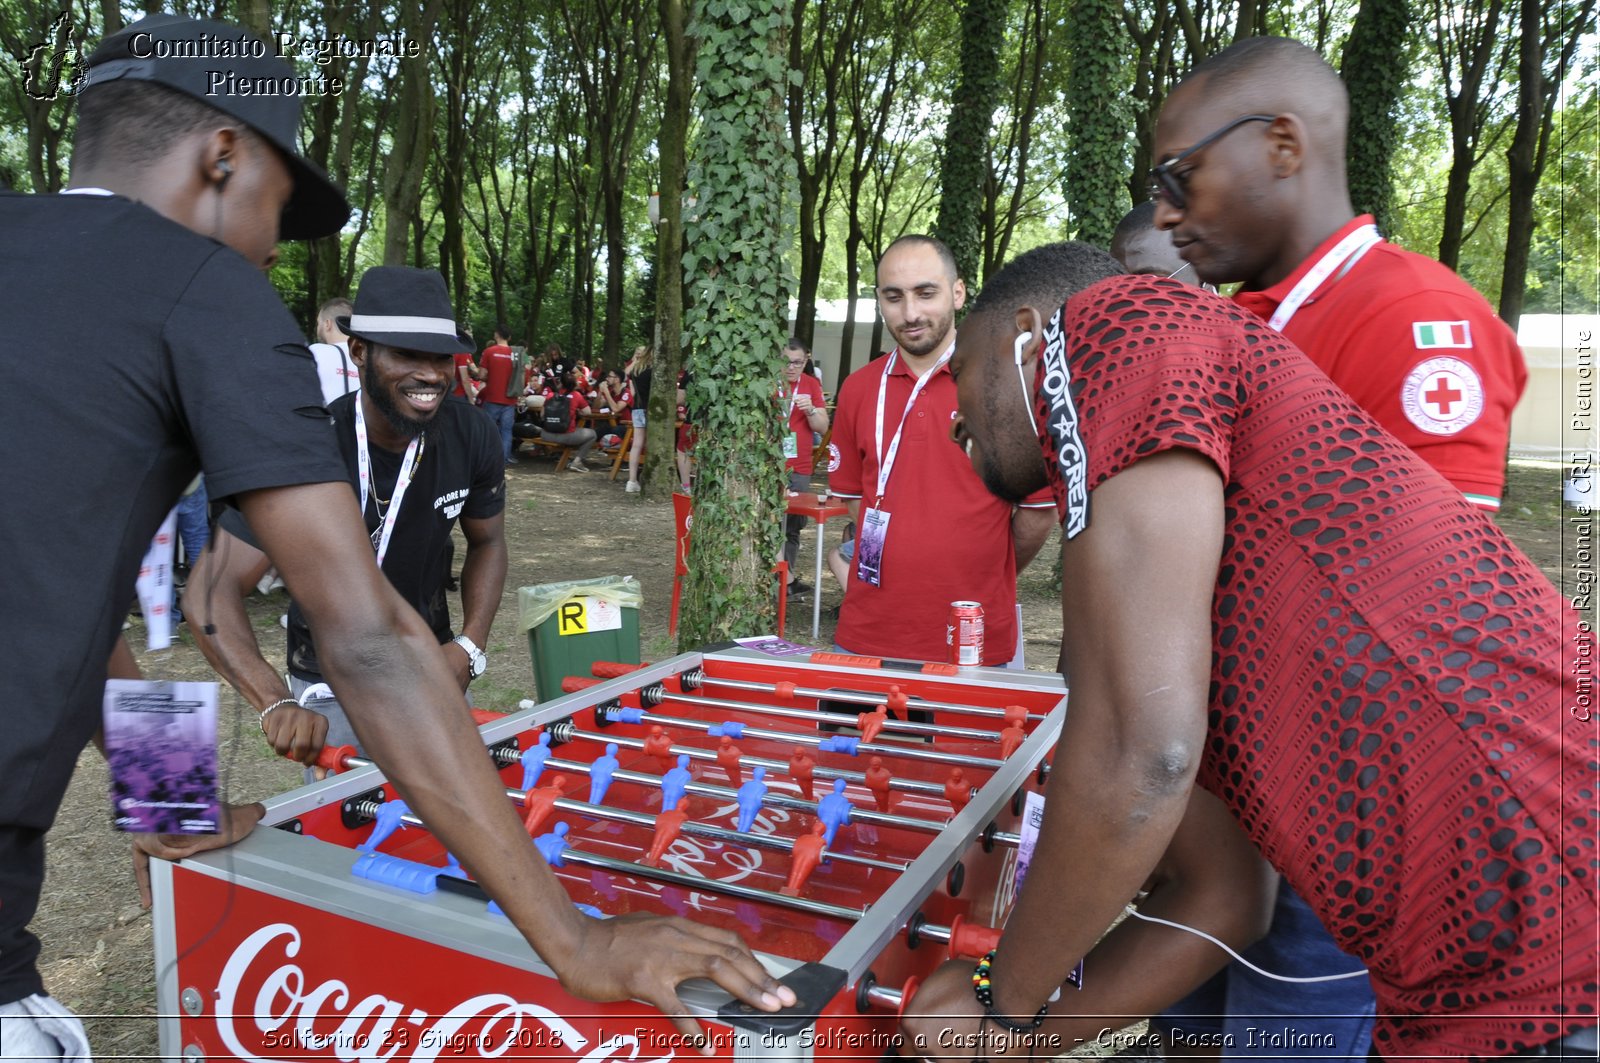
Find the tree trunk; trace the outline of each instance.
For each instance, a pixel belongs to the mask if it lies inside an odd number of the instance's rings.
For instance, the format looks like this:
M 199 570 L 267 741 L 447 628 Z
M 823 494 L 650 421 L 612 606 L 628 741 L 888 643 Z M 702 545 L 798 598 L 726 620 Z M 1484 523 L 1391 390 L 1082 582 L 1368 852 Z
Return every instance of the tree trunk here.
M 788 24 L 786 0 L 744 0 L 740 6 L 706 4 L 700 14 L 697 72 L 701 95 L 696 146 L 687 181 L 699 203 L 687 229 L 685 267 L 695 289 L 687 319 L 693 345 L 688 359 L 693 377 L 690 399 L 699 426 L 694 524 L 679 635 L 681 647 L 769 632 L 774 628 L 777 585 L 772 571 L 780 557 L 786 481 L 780 438 L 786 427 L 777 400 L 783 327 L 773 308 L 787 306 L 792 281 L 782 264 L 793 243 L 794 161 L 787 141 L 785 96 L 788 68 L 785 39 Z
M 1124 156 L 1125 133 L 1131 124 L 1125 113 L 1123 58 L 1128 52 L 1119 0 L 1071 0 L 1064 39 L 1077 42 L 1068 78 L 1069 126 L 1074 130 L 1065 183 L 1066 199 L 1076 225 L 1076 239 L 1108 247 L 1115 227 L 1127 210 L 1124 190 L 1128 164 Z
M 1381 232 L 1392 232 L 1394 195 L 1391 162 L 1398 131 L 1397 105 L 1410 80 L 1407 41 L 1410 30 L 1410 0 L 1362 0 L 1342 58 L 1341 73 L 1349 92 L 1348 166 L 1350 195 L 1356 211 L 1373 214 Z
M 1007 0 L 966 0 L 961 17 L 960 75 L 949 116 L 940 171 L 940 202 L 934 233 L 951 248 L 960 276 L 975 288 L 982 261 L 980 214 L 986 175 L 986 156 L 992 118 L 1000 93 L 1000 50 L 1004 42 Z
M 661 166 L 656 271 L 656 317 L 660 337 L 653 358 L 653 387 L 647 415 L 646 463 L 642 496 L 665 499 L 678 481 L 675 466 L 675 383 L 683 361 L 683 212 L 687 135 L 693 110 L 695 40 L 687 34 L 687 0 L 657 0 L 668 65 L 666 95 L 658 141 Z
M 421 203 L 422 182 L 432 144 L 433 102 L 430 86 L 429 62 L 400 62 L 400 105 L 394 132 L 394 147 L 385 161 L 383 187 L 386 220 L 383 259 L 384 265 L 403 265 L 407 263 L 409 226 Z M 426 42 L 431 41 L 442 0 L 428 0 L 422 8 L 409 9 L 404 20 L 406 38 Z M 416 254 L 411 261 L 420 263 L 422 255 Z

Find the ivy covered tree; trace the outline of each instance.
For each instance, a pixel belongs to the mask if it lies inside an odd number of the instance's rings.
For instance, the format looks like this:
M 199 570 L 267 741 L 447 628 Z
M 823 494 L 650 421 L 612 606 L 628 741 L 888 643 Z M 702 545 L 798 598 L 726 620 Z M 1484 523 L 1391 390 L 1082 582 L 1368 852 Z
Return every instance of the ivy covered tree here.
M 704 0 L 697 11 L 699 124 L 688 172 L 688 190 L 698 200 L 686 226 L 684 267 L 694 296 L 686 320 L 690 349 L 688 405 L 699 430 L 696 460 L 702 472 L 696 492 L 694 523 L 679 638 L 685 648 L 774 629 L 777 585 L 771 569 L 780 556 L 786 480 L 780 437 L 782 417 L 777 398 L 786 309 L 793 285 L 785 261 L 794 240 L 793 207 L 797 183 L 786 124 L 788 10 L 784 0 Z
M 1124 56 L 1132 53 L 1123 22 L 1123 4 L 1118 0 L 1071 0 L 1064 39 L 1074 43 L 1067 83 L 1071 153 L 1065 173 L 1065 196 L 1076 226 L 1076 239 L 1108 247 L 1115 227 L 1127 209 L 1125 141 L 1132 122 L 1126 107 Z
M 1392 233 L 1394 197 L 1391 162 L 1398 135 L 1398 105 L 1409 84 L 1411 16 L 1409 0 L 1362 0 L 1343 54 L 1340 72 L 1349 92 L 1348 177 L 1352 204 L 1358 212 L 1373 214 L 1381 232 Z
M 952 251 L 960 275 L 975 286 L 982 257 L 980 217 L 987 174 L 987 150 L 992 116 L 1002 91 L 1000 51 L 1003 45 L 1006 25 L 1007 0 L 966 0 L 961 17 L 960 73 L 949 116 L 940 173 L 940 203 L 934 232 Z

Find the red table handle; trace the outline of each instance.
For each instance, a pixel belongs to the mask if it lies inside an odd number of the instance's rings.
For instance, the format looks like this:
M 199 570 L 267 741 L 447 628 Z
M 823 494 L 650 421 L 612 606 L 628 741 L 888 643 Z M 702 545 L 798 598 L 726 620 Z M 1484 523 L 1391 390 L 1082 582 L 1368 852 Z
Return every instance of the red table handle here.
M 634 664 L 619 662 L 596 661 L 591 666 L 591 674 L 602 679 L 617 678 L 647 667 L 648 663 Z
M 347 744 L 338 746 L 325 746 L 319 754 L 314 765 L 331 773 L 337 774 L 345 770 L 345 759 L 357 756 L 357 749 L 352 745 Z
M 573 693 L 600 684 L 603 680 L 595 678 L 579 676 L 568 676 L 562 680 L 561 687 L 563 693 Z

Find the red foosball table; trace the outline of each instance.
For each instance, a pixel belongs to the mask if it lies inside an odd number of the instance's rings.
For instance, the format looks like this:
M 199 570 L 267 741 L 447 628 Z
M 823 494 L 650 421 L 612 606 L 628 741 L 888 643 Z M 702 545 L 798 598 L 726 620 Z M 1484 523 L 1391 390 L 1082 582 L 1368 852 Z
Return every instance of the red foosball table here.
M 1024 793 L 1041 786 L 1065 712 L 1065 691 L 1056 675 L 880 662 L 825 654 L 785 657 L 731 645 L 644 666 L 595 667 L 610 678 L 568 680 L 569 694 L 484 724 L 480 732 L 529 833 L 576 905 L 596 919 L 636 912 L 675 914 L 735 931 L 801 1002 L 781 1014 L 755 1013 L 710 983 L 686 983 L 679 991 L 721 1059 L 880 1059 L 893 1049 L 899 1009 L 925 975 L 950 956 L 977 957 L 992 946 L 1012 904 Z M 408 1060 L 466 1057 L 654 1061 L 697 1055 L 665 1017 L 641 1003 L 595 1004 L 566 995 L 548 967 L 397 795 L 379 766 L 337 749 L 327 755 L 344 771 L 270 801 L 263 825 L 239 845 L 173 864 L 152 862 L 161 1054 L 169 1058 Z

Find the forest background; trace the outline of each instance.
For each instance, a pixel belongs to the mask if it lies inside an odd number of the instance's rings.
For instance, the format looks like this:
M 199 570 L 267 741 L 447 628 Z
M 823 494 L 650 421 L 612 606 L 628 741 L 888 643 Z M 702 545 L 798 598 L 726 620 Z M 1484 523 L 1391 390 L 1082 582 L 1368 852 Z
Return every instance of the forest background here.
M 1595 312 L 1598 295 L 1596 0 L 570 0 L 298 2 L 217 0 L 164 7 L 239 22 L 263 35 L 318 89 L 306 97 L 303 136 L 307 153 L 347 189 L 355 211 L 339 236 L 287 246 L 270 279 L 308 328 L 320 301 L 353 291 L 361 272 L 376 263 L 433 266 L 445 275 L 458 313 L 482 340 L 502 321 L 535 352 L 552 342 L 588 362 L 620 367 L 636 344 L 655 344 L 663 376 L 689 364 L 700 390 L 703 489 L 697 490 L 697 564 L 685 597 L 686 644 L 769 629 L 783 487 L 773 402 L 789 300 L 798 305 L 792 332 L 809 340 L 818 301 L 871 294 L 872 262 L 903 233 L 935 231 L 951 244 L 971 287 L 1024 249 L 1067 236 L 1105 244 L 1118 217 L 1144 196 L 1155 118 L 1167 93 L 1196 62 L 1246 35 L 1288 34 L 1320 50 L 1344 77 L 1352 95 L 1350 163 L 1353 198 L 1393 240 L 1457 268 L 1514 326 L 1521 313 Z M 69 178 L 73 91 L 94 41 L 145 11 L 113 0 L 0 0 L 0 181 L 22 191 L 58 191 Z M 872 330 L 874 350 L 890 345 L 878 321 L 845 321 L 843 380 L 856 330 Z M 671 416 L 656 416 L 650 453 L 666 458 Z M 646 489 L 659 496 L 677 478 L 661 474 Z

